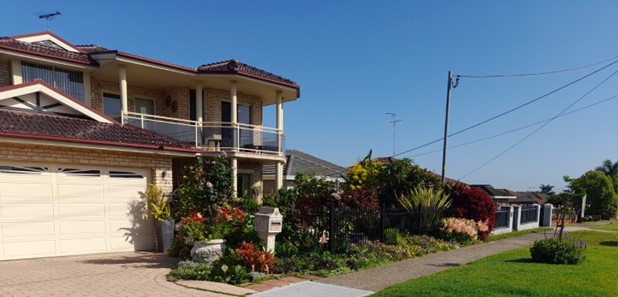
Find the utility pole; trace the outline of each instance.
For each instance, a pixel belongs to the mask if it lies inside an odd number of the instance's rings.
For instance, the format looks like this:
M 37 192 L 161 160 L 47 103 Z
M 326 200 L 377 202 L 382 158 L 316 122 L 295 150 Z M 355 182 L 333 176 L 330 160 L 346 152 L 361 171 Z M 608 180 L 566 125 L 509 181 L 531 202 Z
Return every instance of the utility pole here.
M 396 118 L 396 114 L 394 113 L 386 113 L 387 115 L 391 115 L 393 118 L 393 120 L 387 122 L 393 124 L 393 156 L 395 155 L 396 151 L 396 127 L 397 123 L 401 122 L 403 120 L 397 120 Z
M 457 87 L 459 81 L 459 77 L 458 75 L 454 83 L 453 80 L 452 73 L 449 69 L 448 73 L 447 88 L 446 106 L 445 119 L 445 123 L 443 143 L 442 173 L 441 176 L 442 183 L 445 183 L 446 161 L 447 144 L 448 134 L 449 111 L 450 105 L 450 99 L 451 89 Z

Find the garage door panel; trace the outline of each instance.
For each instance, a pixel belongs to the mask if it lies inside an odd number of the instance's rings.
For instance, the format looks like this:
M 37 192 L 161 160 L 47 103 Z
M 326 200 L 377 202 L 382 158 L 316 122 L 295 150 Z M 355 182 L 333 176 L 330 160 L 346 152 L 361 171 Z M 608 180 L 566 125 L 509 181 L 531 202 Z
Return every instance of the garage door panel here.
M 98 234 L 105 235 L 105 221 L 64 221 L 59 223 L 60 231 L 60 235 L 88 234 Z
M 27 163 L 6 164 L 0 161 L 0 260 L 118 251 L 149 250 L 154 248 L 154 233 L 153 224 L 145 214 L 145 205 L 142 197 L 145 192 L 150 171 L 146 169 L 95 167 L 88 165 L 66 165 Z
M 82 201 L 86 200 L 93 201 L 100 201 L 104 199 L 104 185 L 57 185 L 58 193 L 58 200 L 61 201 L 79 200 Z
M 1 235 L 4 237 L 35 236 L 47 236 L 54 235 L 55 231 L 55 226 L 54 222 L 18 222 L 14 223 L 1 223 Z
M 37 201 L 50 200 L 52 199 L 53 187 L 51 184 L 35 183 L 30 182 L 28 183 L 17 181 L 13 181 L 11 182 L 0 182 L 0 196 L 3 201 Z
M 110 185 L 108 188 L 108 199 L 113 200 L 125 200 L 129 199 L 134 200 L 141 200 L 144 194 L 145 189 L 143 187 L 131 186 L 130 187 L 124 186 L 114 186 Z
M 88 218 L 97 217 L 101 217 L 101 218 L 105 216 L 105 207 L 104 203 L 86 203 L 82 204 L 73 203 L 69 204 L 58 204 L 58 213 L 60 217 L 74 218 L 81 217 L 90 217 Z
M 3 218 L 19 218 L 50 217 L 54 217 L 54 207 L 53 203 L 24 203 L 20 204 L 14 203 L 2 203 L 0 206 L 0 216 Z
M 60 254 L 74 254 L 83 253 L 102 252 L 106 250 L 106 242 L 105 238 L 97 237 L 93 238 L 69 239 L 60 239 Z
M 4 243 L 3 247 L 4 253 L 4 257 L 10 259 L 28 257 L 35 257 L 50 256 L 56 253 L 54 240 L 41 240 L 39 241 L 30 241 L 8 242 Z

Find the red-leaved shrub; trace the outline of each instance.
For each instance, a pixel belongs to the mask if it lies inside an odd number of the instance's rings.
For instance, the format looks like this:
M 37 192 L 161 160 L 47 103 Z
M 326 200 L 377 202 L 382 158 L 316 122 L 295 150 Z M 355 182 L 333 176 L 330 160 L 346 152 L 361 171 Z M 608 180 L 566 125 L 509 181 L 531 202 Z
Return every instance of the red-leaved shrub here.
M 486 232 L 479 232 L 479 239 L 486 240 L 493 229 L 495 222 L 495 216 L 496 206 L 489 196 L 480 190 L 472 188 L 462 183 L 456 183 L 454 184 L 449 184 L 448 191 L 452 200 L 452 206 L 455 210 L 457 217 L 469 219 L 479 222 L 485 222 L 489 228 Z

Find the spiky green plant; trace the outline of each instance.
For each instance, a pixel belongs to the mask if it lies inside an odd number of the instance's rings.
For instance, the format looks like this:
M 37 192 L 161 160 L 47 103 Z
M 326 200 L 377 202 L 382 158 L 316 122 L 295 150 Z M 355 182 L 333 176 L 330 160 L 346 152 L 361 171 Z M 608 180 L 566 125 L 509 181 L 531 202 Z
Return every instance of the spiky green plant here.
M 441 219 L 442 221 L 444 211 L 450 207 L 451 201 L 448 194 L 445 194 L 442 189 L 435 190 L 431 188 L 421 187 L 416 187 L 407 195 L 400 195 L 399 202 L 408 212 L 419 212 L 421 219 L 421 228 L 426 232 L 432 232 L 438 230 L 441 226 Z

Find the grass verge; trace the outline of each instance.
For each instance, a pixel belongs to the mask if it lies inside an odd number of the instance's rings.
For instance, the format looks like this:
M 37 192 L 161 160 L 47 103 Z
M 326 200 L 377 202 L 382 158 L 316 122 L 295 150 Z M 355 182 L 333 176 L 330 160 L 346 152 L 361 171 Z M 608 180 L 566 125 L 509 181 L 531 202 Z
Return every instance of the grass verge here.
M 618 223 L 611 223 L 611 224 L 600 226 L 592 227 L 592 229 L 602 230 L 609 231 L 618 231 Z
M 567 265 L 541 264 L 531 262 L 529 247 L 514 250 L 486 258 L 464 266 L 458 267 L 433 275 L 413 280 L 390 287 L 373 295 L 380 297 L 405 296 L 616 296 L 616 289 L 618 274 L 618 242 L 618 234 L 588 231 L 572 232 L 569 236 L 584 239 L 588 244 L 586 261 L 579 265 Z

